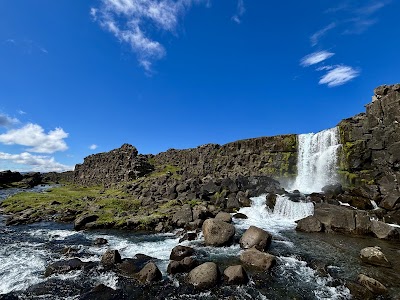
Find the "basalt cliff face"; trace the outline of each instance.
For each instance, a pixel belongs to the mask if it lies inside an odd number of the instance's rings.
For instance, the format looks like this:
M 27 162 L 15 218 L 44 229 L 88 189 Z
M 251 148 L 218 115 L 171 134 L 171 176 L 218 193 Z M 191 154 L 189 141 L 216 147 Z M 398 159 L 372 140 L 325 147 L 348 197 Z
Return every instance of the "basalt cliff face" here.
M 400 84 L 390 86 L 384 85 L 375 89 L 372 102 L 366 105 L 366 112 L 341 121 L 338 125 L 340 133 L 340 139 L 342 146 L 342 155 L 340 167 L 340 172 L 343 176 L 345 183 L 352 186 L 366 186 L 373 198 L 379 202 L 379 206 L 388 210 L 394 210 L 400 208 L 400 193 L 399 189 L 400 175 Z

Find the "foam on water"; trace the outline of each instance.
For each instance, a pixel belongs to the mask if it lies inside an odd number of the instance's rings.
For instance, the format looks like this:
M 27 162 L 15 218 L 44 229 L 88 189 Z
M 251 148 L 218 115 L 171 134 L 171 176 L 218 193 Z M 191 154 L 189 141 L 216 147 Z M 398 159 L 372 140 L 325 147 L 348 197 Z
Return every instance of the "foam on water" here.
M 245 207 L 240 209 L 239 212 L 245 214 L 249 219 L 235 219 L 236 226 L 241 229 L 246 229 L 252 225 L 261 228 L 278 235 L 282 231 L 294 229 L 296 225 L 295 221 L 306 217 L 313 214 L 314 210 L 313 203 L 305 202 L 292 202 L 288 197 L 279 195 L 277 197 L 275 206 L 273 212 L 266 206 L 266 198 L 265 194 L 260 196 L 251 198 L 252 203 L 251 207 Z
M 23 243 L 16 243 L 14 244 L 2 245 L 0 248 L 0 294 L 20 290 L 25 290 L 30 286 L 43 281 L 41 276 L 46 266 L 50 256 L 49 252 L 40 248 L 41 244 Z

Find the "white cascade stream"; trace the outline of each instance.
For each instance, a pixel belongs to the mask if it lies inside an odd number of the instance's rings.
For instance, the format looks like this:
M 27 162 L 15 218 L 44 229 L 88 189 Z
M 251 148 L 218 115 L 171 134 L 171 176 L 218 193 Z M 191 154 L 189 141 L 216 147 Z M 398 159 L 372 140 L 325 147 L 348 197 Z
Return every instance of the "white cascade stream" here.
M 294 183 L 290 189 L 293 190 L 298 190 L 305 193 L 320 192 L 323 187 L 337 182 L 337 176 L 338 150 L 341 145 L 339 142 L 339 135 L 338 128 L 334 127 L 317 133 L 302 134 L 298 136 L 298 158 L 297 167 L 298 173 Z

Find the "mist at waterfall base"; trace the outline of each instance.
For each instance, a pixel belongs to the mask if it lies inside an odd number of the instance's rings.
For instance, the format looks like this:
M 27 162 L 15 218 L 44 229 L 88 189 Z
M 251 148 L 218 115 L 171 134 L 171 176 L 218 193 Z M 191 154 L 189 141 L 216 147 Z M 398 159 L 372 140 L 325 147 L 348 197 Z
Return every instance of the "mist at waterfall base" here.
M 297 176 L 293 184 L 287 189 L 292 190 L 298 190 L 304 193 L 309 194 L 313 192 L 320 192 L 324 186 L 334 184 L 338 182 L 337 170 L 338 160 L 338 150 L 341 146 L 339 142 L 339 132 L 337 127 L 336 127 L 316 133 L 302 134 L 298 136 L 298 151 L 297 172 Z

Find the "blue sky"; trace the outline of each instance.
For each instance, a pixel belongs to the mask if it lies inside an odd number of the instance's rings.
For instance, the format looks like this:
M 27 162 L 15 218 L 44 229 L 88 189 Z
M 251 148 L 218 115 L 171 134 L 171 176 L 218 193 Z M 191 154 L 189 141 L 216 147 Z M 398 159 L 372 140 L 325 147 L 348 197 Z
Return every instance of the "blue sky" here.
M 400 50 L 398 16 L 400 1 L 354 1 L 348 0 L 328 1 L 172 0 L 0 0 L 0 169 L 49 171 L 70 169 L 88 155 L 113 149 L 127 143 L 135 145 L 141 153 L 156 153 L 172 148 L 186 148 L 208 143 L 222 144 L 240 139 L 281 134 L 315 132 L 335 126 L 340 120 L 364 111 L 364 105 L 370 101 L 373 87 L 400 82 Z

